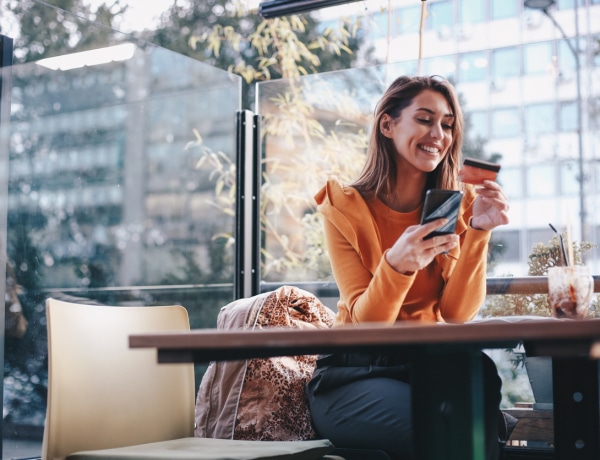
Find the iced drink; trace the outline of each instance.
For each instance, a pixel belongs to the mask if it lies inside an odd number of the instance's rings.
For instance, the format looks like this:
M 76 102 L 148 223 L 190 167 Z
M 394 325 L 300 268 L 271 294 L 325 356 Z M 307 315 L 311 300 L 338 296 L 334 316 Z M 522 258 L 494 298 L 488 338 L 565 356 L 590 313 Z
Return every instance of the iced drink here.
M 584 318 L 587 316 L 594 290 L 594 281 L 587 266 L 561 266 L 548 268 L 548 273 L 549 303 L 555 317 L 562 318 Z

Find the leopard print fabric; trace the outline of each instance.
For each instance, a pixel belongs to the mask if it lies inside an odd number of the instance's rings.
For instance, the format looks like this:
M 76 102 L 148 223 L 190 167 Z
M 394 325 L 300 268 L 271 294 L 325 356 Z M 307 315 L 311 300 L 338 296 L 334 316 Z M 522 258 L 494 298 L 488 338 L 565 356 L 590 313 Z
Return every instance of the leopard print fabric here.
M 313 439 L 317 436 L 313 428 L 304 389 L 305 385 L 312 375 L 317 357 L 316 355 L 298 356 L 248 360 L 235 422 L 234 439 L 251 440 L 300 440 Z M 246 328 L 284 327 L 295 328 L 330 328 L 334 321 L 334 313 L 322 304 L 314 295 L 295 287 L 285 286 L 273 292 L 267 297 L 262 305 L 258 305 L 249 313 Z

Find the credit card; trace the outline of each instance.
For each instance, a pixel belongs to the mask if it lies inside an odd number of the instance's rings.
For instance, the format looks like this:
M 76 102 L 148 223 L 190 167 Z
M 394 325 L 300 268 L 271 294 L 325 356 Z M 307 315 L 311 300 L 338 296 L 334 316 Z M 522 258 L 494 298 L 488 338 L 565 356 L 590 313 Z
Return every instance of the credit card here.
M 460 182 L 477 185 L 482 184 L 484 180 L 488 180 L 495 181 L 498 173 L 501 167 L 499 164 L 489 162 L 482 160 L 470 158 L 464 158 L 463 166 L 459 172 L 458 179 Z

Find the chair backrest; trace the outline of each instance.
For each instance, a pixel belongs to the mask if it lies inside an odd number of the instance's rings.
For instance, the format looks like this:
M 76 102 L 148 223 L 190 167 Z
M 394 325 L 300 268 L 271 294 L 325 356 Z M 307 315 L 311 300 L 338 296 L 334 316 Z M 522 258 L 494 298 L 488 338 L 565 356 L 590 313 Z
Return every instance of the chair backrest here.
M 102 449 L 189 437 L 193 437 L 195 392 L 193 364 L 158 364 L 155 350 L 129 349 L 128 336 L 133 333 L 189 330 L 188 312 L 181 306 L 134 307 L 96 306 L 71 303 L 49 298 L 46 304 L 48 339 L 48 400 L 42 452 L 42 458 L 47 460 L 62 459 L 76 451 Z

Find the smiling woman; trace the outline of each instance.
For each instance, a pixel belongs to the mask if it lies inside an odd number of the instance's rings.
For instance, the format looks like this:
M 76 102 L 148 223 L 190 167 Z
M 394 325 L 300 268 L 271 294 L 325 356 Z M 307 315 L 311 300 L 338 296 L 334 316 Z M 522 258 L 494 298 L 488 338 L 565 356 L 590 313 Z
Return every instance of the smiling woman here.
M 500 185 L 488 179 L 480 186 L 459 183 L 457 178 L 464 126 L 462 112 L 453 87 L 447 80 L 437 77 L 401 76 L 390 85 L 376 106 L 367 153 L 366 163 L 358 179 L 349 186 L 332 177 L 314 198 L 322 215 L 332 270 L 340 293 L 335 326 L 344 326 L 378 322 L 390 324 L 409 321 L 461 323 L 473 319 L 485 297 L 487 245 L 494 228 L 507 223 L 508 201 Z M 398 355 L 379 353 L 361 354 L 340 353 L 321 357 L 306 390 L 315 430 L 339 447 L 384 450 L 395 459 L 410 460 L 423 457 L 413 450 L 411 393 L 415 387 L 408 377 L 410 364 Z M 500 381 L 493 362 L 482 353 L 481 365 L 484 372 L 486 460 L 498 459 L 498 431 L 504 423 L 499 411 Z M 420 225 L 424 197 L 430 189 L 459 190 L 464 194 L 455 232 L 426 238 L 431 232 L 447 224 L 448 220 L 442 217 Z

